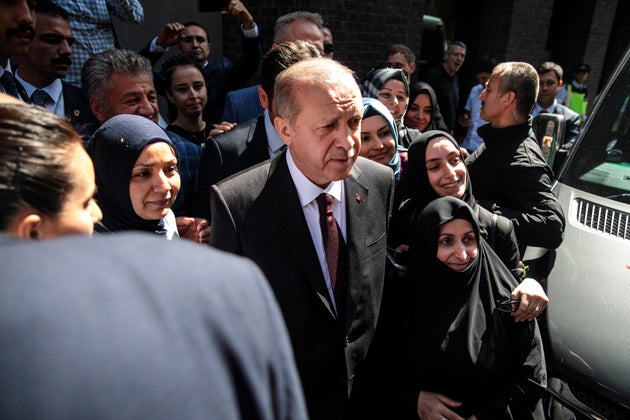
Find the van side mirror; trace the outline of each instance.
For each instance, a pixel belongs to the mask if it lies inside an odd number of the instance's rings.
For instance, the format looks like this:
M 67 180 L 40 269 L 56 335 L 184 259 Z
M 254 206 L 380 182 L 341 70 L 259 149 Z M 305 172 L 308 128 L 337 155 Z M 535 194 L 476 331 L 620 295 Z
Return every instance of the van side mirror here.
M 558 151 L 561 147 L 564 141 L 565 119 L 563 115 L 547 113 L 541 113 L 534 118 L 532 127 L 541 149 L 544 157 L 548 165 L 553 168 L 559 166 L 554 164 L 556 160 Z

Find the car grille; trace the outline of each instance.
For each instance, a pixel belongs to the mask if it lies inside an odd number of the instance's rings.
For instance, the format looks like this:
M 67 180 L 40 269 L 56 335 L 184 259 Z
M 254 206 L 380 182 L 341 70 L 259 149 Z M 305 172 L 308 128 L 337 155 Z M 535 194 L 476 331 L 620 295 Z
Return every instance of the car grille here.
M 586 200 L 576 199 L 577 207 L 577 219 L 578 223 L 603 233 L 627 240 L 630 240 L 630 213 L 624 212 L 597 204 Z

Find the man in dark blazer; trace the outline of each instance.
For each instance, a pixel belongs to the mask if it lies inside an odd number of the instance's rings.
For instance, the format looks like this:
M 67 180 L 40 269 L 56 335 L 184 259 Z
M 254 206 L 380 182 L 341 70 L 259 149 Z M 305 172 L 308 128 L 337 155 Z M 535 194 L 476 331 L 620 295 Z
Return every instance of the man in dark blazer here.
M 260 270 L 247 259 L 229 255 L 185 241 L 169 242 L 151 235 L 129 233 L 118 236 L 76 237 L 45 241 L 21 241 L 0 235 L 0 263 L 3 270 L 0 300 L 0 412 L 3 418 L 36 420 L 123 419 L 263 419 L 267 420 L 306 419 L 306 411 L 286 329 L 271 291 Z M 36 254 L 38 263 L 31 263 Z
M 72 59 L 72 46 L 75 41 L 70 26 L 68 13 L 55 3 L 48 0 L 43 0 L 38 2 L 35 9 L 37 21 L 34 39 L 30 43 L 28 52 L 20 59 L 20 63 L 15 75 L 20 96 L 24 101 L 45 107 L 59 116 L 67 118 L 84 137 L 88 137 L 98 124 L 90 109 L 86 96 L 81 89 L 62 81 L 66 75 Z
M 351 71 L 337 62 L 320 57 L 295 63 L 276 78 L 274 102 L 277 112 L 274 125 L 288 149 L 278 156 L 213 186 L 211 196 L 212 226 L 210 243 L 218 248 L 249 257 L 263 269 L 281 307 L 289 332 L 311 419 L 341 419 L 350 416 L 348 404 L 355 375 L 365 359 L 375 329 L 380 307 L 384 280 L 387 225 L 392 203 L 394 181 L 392 171 L 387 167 L 359 157 L 362 110 L 361 94 Z M 332 265 L 326 239 L 332 232 L 319 225 L 336 222 L 338 241 Z M 330 201 L 325 213 L 317 204 L 323 196 Z
M 564 116 L 565 126 L 563 143 L 561 149 L 569 151 L 579 134 L 580 128 L 580 115 L 569 108 L 561 104 L 556 100 L 557 94 L 563 85 L 563 68 L 554 62 L 544 62 L 539 66 L 537 70 L 539 77 L 539 90 L 537 100 L 532 112 L 532 119 L 541 113 L 550 113 Z
M 178 23 L 167 23 L 159 35 L 139 53 L 151 60 L 152 64 L 156 64 L 163 55 L 167 48 L 177 44 L 182 54 L 199 62 L 202 66 L 204 77 L 206 81 L 208 99 L 203 115 L 206 123 L 219 123 L 224 109 L 227 91 L 238 89 L 255 73 L 262 55 L 262 36 L 251 14 L 242 1 L 232 1 L 226 3 L 228 9 L 225 13 L 241 23 L 243 48 L 240 56 L 233 61 L 225 57 L 212 61 L 208 60 L 211 48 L 211 43 L 206 29 L 198 23 L 194 22 Z M 164 94 L 164 79 L 162 73 L 157 71 L 155 83 L 158 93 Z M 169 107 L 169 117 L 176 111 Z
M 205 219 L 210 219 L 209 197 L 211 185 L 216 183 L 227 177 L 280 154 L 285 145 L 274 127 L 272 122 L 276 115 L 275 108 L 268 106 L 273 102 L 275 80 L 279 73 L 295 63 L 310 58 L 319 57 L 320 53 L 312 44 L 302 41 L 280 43 L 270 50 L 263 59 L 261 66 L 261 86 L 257 88 L 259 100 L 263 105 L 264 113 L 255 118 L 238 125 L 233 129 L 217 136 L 209 138 L 205 143 L 200 165 L 198 180 L 198 190 L 195 195 L 195 214 L 201 214 Z

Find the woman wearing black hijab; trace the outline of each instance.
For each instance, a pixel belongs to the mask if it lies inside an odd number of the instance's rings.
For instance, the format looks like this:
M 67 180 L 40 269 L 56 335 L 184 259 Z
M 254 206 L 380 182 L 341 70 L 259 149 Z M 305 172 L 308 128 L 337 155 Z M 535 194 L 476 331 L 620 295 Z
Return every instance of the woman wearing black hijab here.
M 409 318 L 409 327 L 406 332 L 408 343 L 404 346 L 408 368 L 401 396 L 401 408 L 412 417 L 457 419 L 464 418 L 490 419 L 543 418 L 541 398 L 546 386 L 546 374 L 542 344 L 536 321 L 517 323 L 510 315 L 515 305 L 510 303 L 511 290 L 517 286 L 517 281 L 480 235 L 479 225 L 471 206 L 453 197 L 443 197 L 430 202 L 411 224 L 410 262 L 409 274 L 413 280 Z
M 474 197 L 472 187 L 459 144 L 451 135 L 443 131 L 433 130 L 421 134 L 412 144 L 408 151 L 407 178 L 407 199 L 393 216 L 390 225 L 390 235 L 389 242 L 392 247 L 397 247 L 402 244 L 409 244 L 411 224 L 426 204 L 439 197 L 450 196 L 463 200 L 473 209 L 480 226 L 480 234 L 490 245 L 506 266 L 514 271 L 515 276 L 519 276 L 523 273 L 519 268 L 520 256 L 512 222 L 505 217 L 494 214 L 477 203 Z M 548 304 L 548 299 L 539 283 L 533 279 L 525 279 L 515 291 L 513 297 L 522 301 L 514 315 L 518 321 L 534 320 Z
M 145 231 L 163 235 L 168 239 L 178 236 L 175 217 L 170 207 L 175 200 L 180 186 L 180 180 L 177 168 L 176 152 L 166 133 L 156 124 L 141 116 L 124 114 L 113 117 L 105 122 L 91 138 L 87 148 L 95 166 L 97 189 L 96 198 L 103 212 L 103 219 L 94 227 L 97 232 L 114 232 L 130 230 Z M 158 158 L 154 155 L 142 163 L 139 159 L 145 150 L 157 143 L 164 143 L 164 159 Z M 135 193 L 134 184 L 139 184 L 144 192 Z M 155 183 L 152 178 L 162 178 Z
M 421 82 L 416 82 L 410 85 L 410 90 L 409 103 L 404 121 L 405 126 L 424 132 L 432 130 L 440 130 L 447 131 L 448 129 L 442 117 L 434 90 L 427 83 Z

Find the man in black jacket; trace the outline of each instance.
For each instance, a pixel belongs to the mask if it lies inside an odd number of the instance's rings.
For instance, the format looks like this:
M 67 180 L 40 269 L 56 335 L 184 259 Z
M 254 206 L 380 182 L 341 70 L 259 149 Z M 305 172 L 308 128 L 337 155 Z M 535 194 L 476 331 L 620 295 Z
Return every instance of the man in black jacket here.
M 532 246 L 556 249 L 562 242 L 565 221 L 563 212 L 551 189 L 552 172 L 547 164 L 531 129 L 530 113 L 536 100 L 539 84 L 538 74 L 530 64 L 519 62 L 500 63 L 495 69 L 480 96 L 482 104 L 480 117 L 490 123 L 479 128 L 478 133 L 484 140 L 484 145 L 480 146 L 467 160 L 469 174 L 473 184 L 475 195 L 481 205 L 512 220 L 522 256 L 525 246 Z

